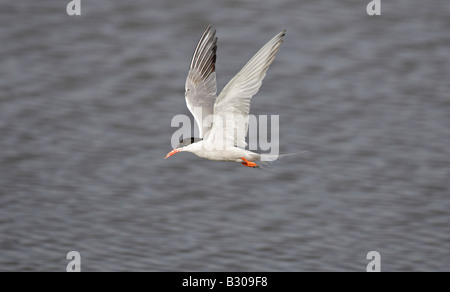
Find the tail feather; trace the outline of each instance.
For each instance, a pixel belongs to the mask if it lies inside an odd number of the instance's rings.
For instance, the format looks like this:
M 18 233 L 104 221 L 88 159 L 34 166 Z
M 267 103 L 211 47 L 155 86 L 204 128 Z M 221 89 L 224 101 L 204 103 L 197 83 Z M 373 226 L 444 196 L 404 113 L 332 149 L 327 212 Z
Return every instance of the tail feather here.
M 273 164 L 277 159 L 282 158 L 288 156 L 303 154 L 308 152 L 308 150 L 304 150 L 304 151 L 297 152 L 295 153 L 281 154 L 277 155 L 267 154 L 260 154 L 260 156 L 258 160 L 258 168 L 265 169 L 273 169 Z
M 262 161 L 258 161 L 258 168 L 264 169 L 268 169 L 273 170 L 273 162 L 271 161 L 266 161 L 260 160 Z
M 269 154 L 261 154 L 259 159 L 262 163 L 262 161 L 268 162 L 272 162 L 280 158 L 282 158 L 288 156 L 297 155 L 302 154 L 308 152 L 308 150 L 304 150 L 304 151 L 294 153 L 282 154 L 275 155 Z

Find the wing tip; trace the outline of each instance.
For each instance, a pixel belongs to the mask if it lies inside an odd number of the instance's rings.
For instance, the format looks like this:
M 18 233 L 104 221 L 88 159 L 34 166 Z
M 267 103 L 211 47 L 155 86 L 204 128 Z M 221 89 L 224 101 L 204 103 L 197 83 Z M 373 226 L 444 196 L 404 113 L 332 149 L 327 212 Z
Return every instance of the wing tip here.
M 212 26 L 213 25 L 209 24 L 198 42 L 191 61 L 189 69 L 193 74 L 192 78 L 195 83 L 200 82 L 207 79 L 211 74 L 215 72 L 215 68 L 217 48 L 217 43 L 218 39 L 216 35 L 216 30 L 212 30 Z

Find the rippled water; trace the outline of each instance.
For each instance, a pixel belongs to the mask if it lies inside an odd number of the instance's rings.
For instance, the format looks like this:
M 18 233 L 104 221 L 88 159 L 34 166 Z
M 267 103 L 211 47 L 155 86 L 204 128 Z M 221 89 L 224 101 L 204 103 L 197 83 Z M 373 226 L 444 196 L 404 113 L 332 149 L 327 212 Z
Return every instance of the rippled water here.
M 450 3 L 446 1 L 382 1 L 382 16 L 368 17 L 364 1 L 220 1 L 127 1 L 82 1 L 82 16 L 68 17 L 64 1 L 47 0 L 43 1 L 12 1 L 0 4 L 0 271 L 66 271 L 66 254 L 72 250 L 80 251 L 84 271 L 365 271 L 368 251 L 380 251 L 383 271 L 448 271 L 450 266 L 450 182 Z M 281 152 L 309 150 L 308 154 L 279 160 L 273 172 L 245 168 L 239 164 L 211 162 L 183 153 L 165 161 L 161 158 L 170 150 L 171 118 L 178 113 L 188 114 L 183 98 L 187 69 L 195 44 L 208 23 L 215 25 L 219 39 L 217 69 L 219 90 L 266 41 L 284 28 L 288 32 L 280 51 L 252 105 L 252 114 L 280 114 Z

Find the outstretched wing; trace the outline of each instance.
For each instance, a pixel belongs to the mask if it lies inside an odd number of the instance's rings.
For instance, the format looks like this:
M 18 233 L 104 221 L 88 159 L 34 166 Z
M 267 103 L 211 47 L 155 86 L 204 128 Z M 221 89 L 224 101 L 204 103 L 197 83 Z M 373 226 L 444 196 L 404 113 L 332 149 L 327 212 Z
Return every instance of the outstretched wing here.
M 250 60 L 224 88 L 218 97 L 214 106 L 214 120 L 210 138 L 214 140 L 217 144 L 232 146 L 236 146 L 245 148 L 247 144 L 245 140 L 247 134 L 251 97 L 257 93 L 266 74 L 267 69 L 271 65 L 282 42 L 286 31 L 283 31 L 278 34 L 259 50 Z
M 211 128 L 213 109 L 216 98 L 216 79 L 215 68 L 217 44 L 217 37 L 215 37 L 215 31 L 211 31 L 211 26 L 208 26 L 198 43 L 193 55 L 185 87 L 185 95 L 187 106 L 190 111 L 193 115 L 198 126 L 200 134 L 200 138 L 206 138 L 208 135 Z M 205 119 L 210 116 L 209 123 Z

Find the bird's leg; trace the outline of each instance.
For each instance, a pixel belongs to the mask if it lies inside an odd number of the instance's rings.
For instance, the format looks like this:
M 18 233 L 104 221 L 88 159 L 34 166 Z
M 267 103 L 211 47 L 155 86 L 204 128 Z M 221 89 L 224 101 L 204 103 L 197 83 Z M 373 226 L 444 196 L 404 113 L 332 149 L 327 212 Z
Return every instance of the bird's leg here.
M 255 164 L 257 163 L 251 162 L 247 160 L 243 157 L 240 158 L 245 162 L 242 162 L 242 164 L 248 167 L 256 168 L 259 165 Z

